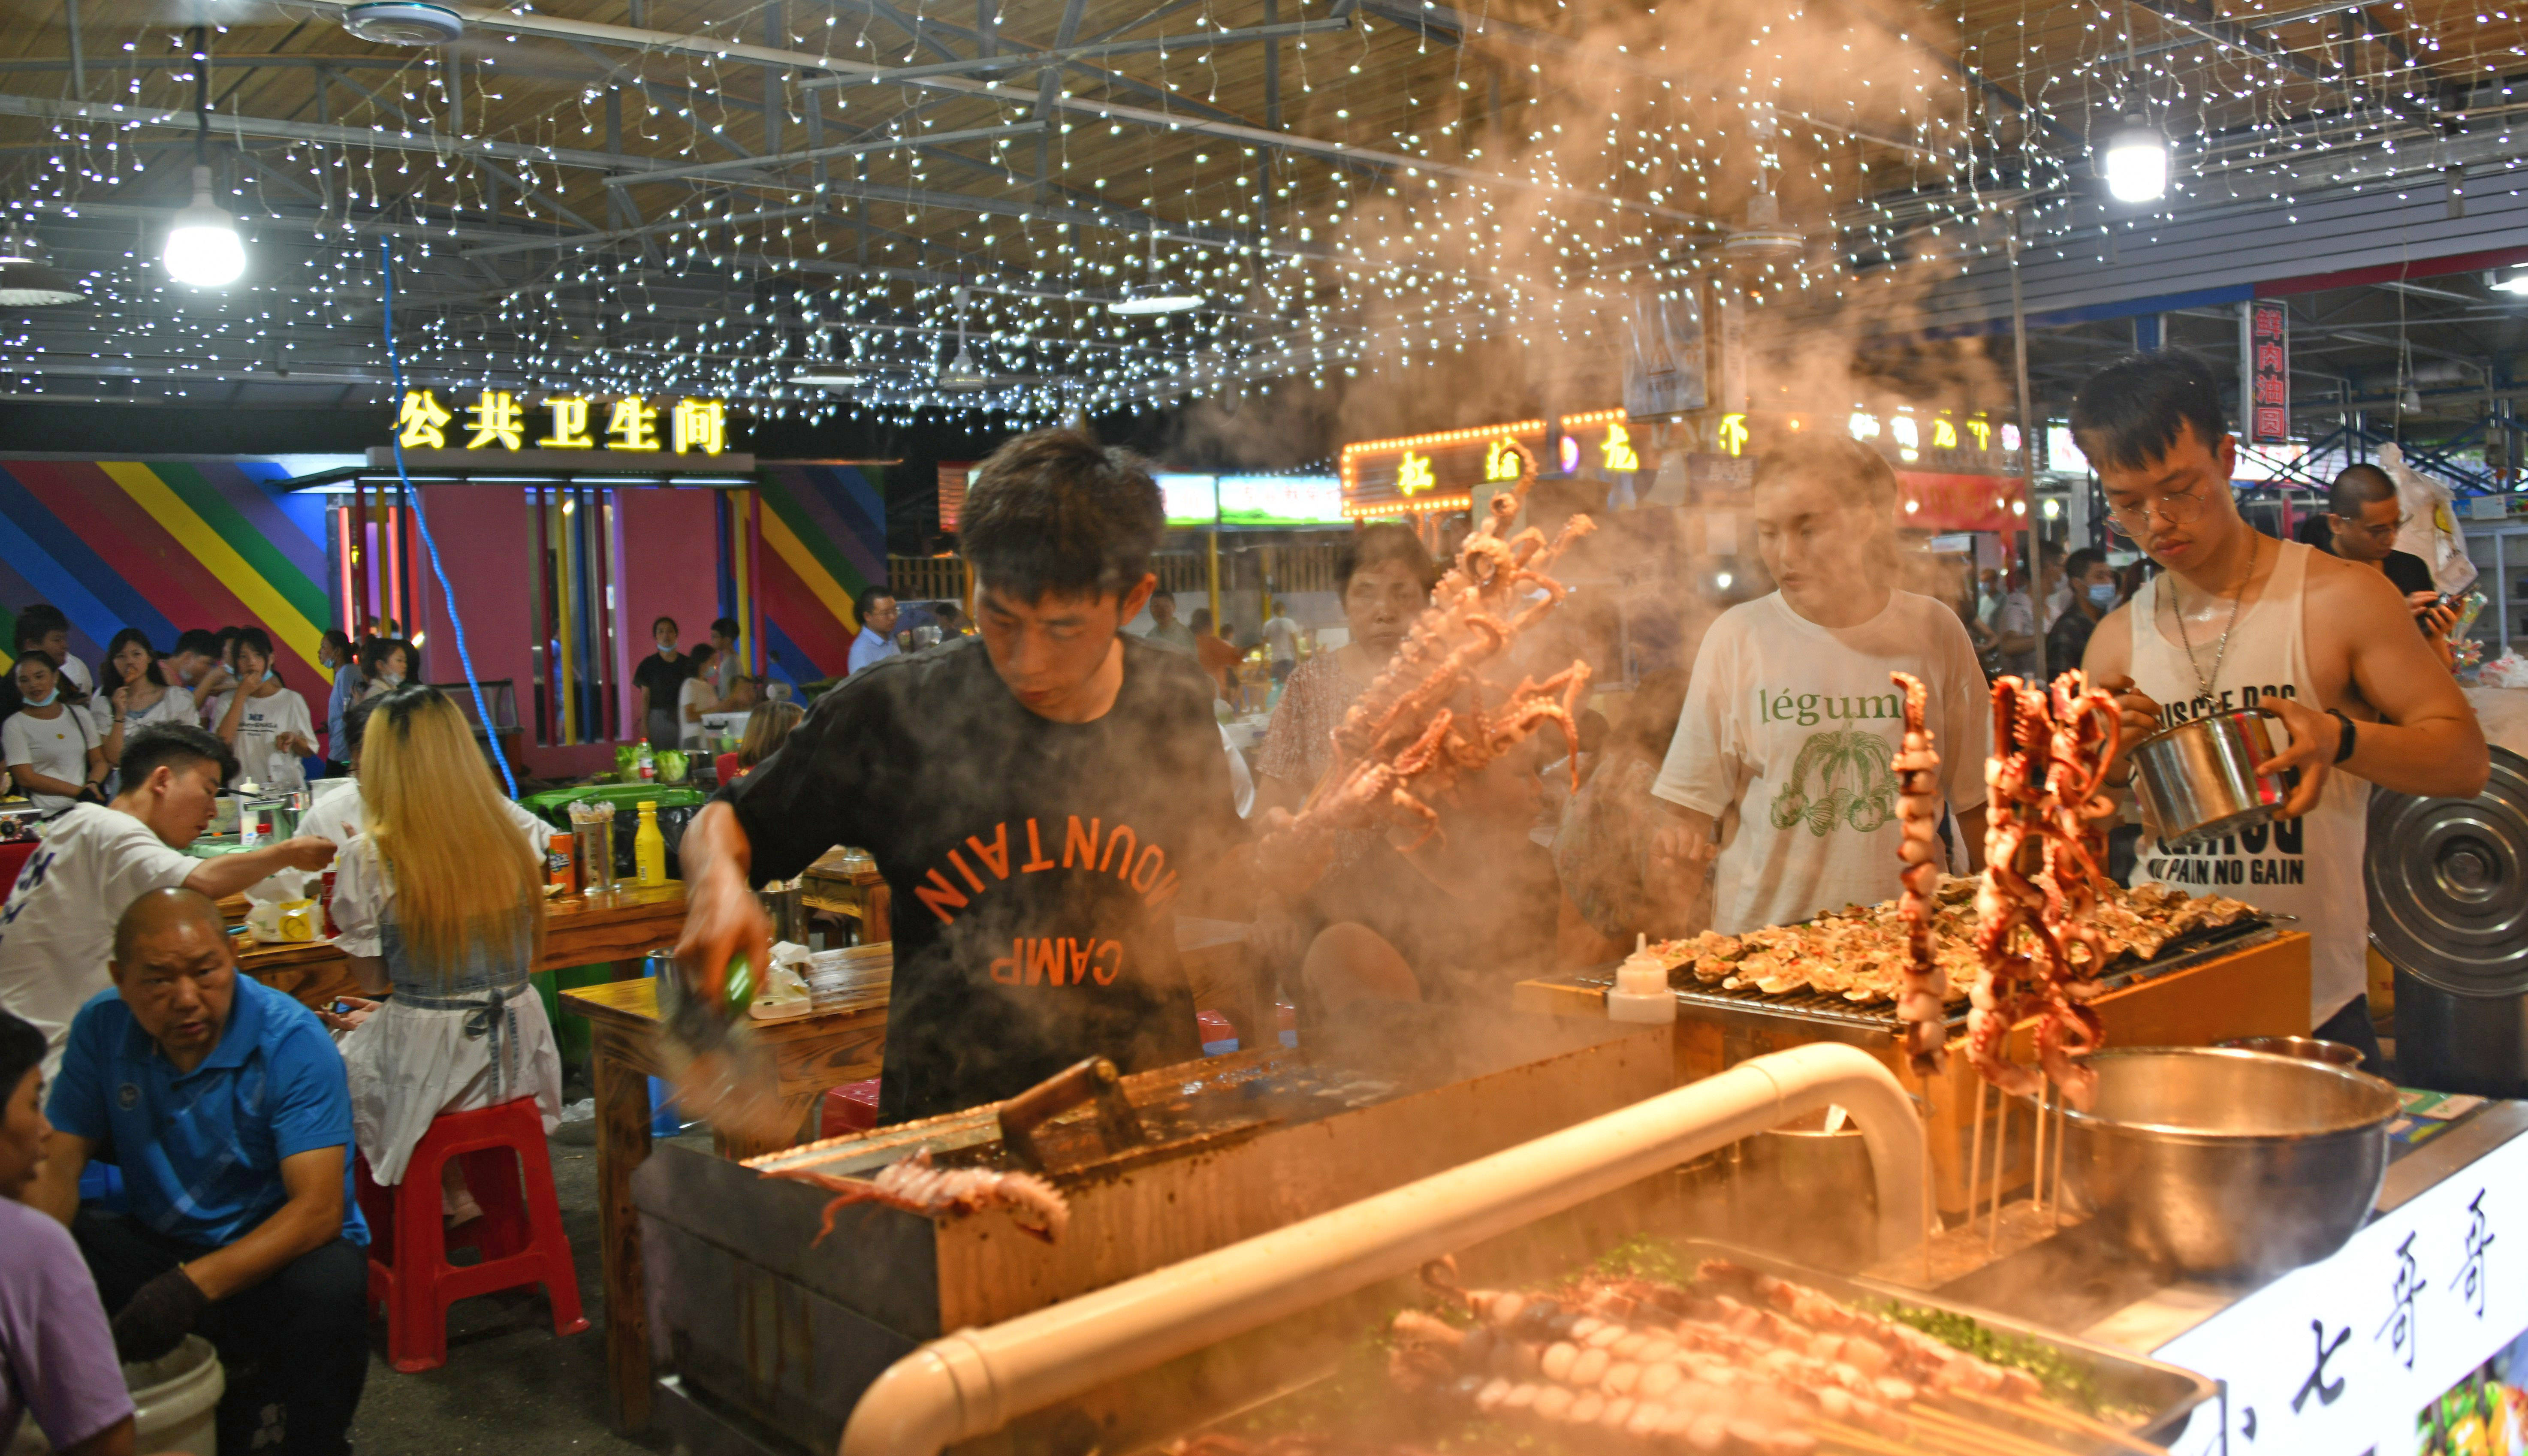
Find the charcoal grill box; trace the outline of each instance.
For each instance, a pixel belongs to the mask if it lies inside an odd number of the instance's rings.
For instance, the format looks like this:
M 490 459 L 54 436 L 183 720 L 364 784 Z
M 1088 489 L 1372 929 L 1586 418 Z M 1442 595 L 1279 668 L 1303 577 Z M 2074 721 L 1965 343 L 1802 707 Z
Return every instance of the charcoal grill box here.
M 1908 1089 L 1929 1100 L 1933 1193 L 1943 1215 L 1963 1216 L 1975 1097 L 1982 1084 L 1962 1053 L 1965 1017 L 1962 1004 L 1952 1004 L 1947 1070 L 1926 1088 L 1898 1050 L 1892 1005 L 1856 1006 L 1814 993 L 1780 996 L 1699 987 L 1679 991 L 1672 1076 L 1679 1086 L 1765 1053 L 1828 1039 L 1861 1047 L 1888 1064 Z M 2203 1046 L 2239 1036 L 2305 1035 L 2310 1031 L 2310 945 L 2307 934 L 2255 924 L 2206 947 L 2119 973 L 2096 1003 L 2110 1046 Z M 1514 1005 L 1522 1010 L 1561 1016 L 1604 1015 L 1606 973 L 1583 971 L 1518 983 Z M 2005 1132 L 2004 1187 L 2025 1183 L 2032 1124 L 2023 1109 Z M 2010 1054 L 2018 1061 L 2033 1061 L 2033 1020 L 2013 1028 Z
M 1214 1085 L 1296 1070 L 1321 1085 L 1360 1088 L 1352 1099 L 1320 1099 L 1311 1113 L 1243 1120 L 1073 1168 L 1052 1157 L 1072 1216 L 1065 1235 L 1051 1245 L 1029 1236 L 998 1210 L 940 1222 L 866 1204 L 840 1210 L 829 1237 L 816 1242 L 828 1192 L 802 1182 L 762 1177 L 760 1170 L 798 1169 L 864 1178 L 924 1145 L 947 1155 L 988 1153 L 997 1133 L 989 1106 L 734 1164 L 678 1146 L 661 1147 L 634 1177 L 634 1203 L 642 1221 L 655 1362 L 668 1372 L 660 1414 L 694 1449 L 830 1452 L 858 1396 L 887 1366 L 924 1340 L 960 1327 L 991 1324 L 1304 1219 L 1625 1106 L 1671 1086 L 1672 1051 L 1664 1029 L 1585 1019 L 1375 1003 L 1296 1051 L 1244 1052 L 1127 1077 L 1126 1092 L 1145 1114 L 1181 1100 L 1194 1078 Z M 1084 1111 L 1047 1124 L 1038 1141 L 1056 1149 L 1087 1146 L 1091 1122 Z

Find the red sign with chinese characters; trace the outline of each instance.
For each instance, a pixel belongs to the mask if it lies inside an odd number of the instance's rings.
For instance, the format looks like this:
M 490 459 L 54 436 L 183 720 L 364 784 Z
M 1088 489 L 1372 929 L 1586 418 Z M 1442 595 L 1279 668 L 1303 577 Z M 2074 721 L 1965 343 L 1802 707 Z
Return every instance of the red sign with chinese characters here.
M 2288 336 L 2288 306 L 2283 300 L 2251 300 L 2242 327 L 2241 377 L 2246 383 L 2242 421 L 2248 442 L 2261 445 L 2288 444 L 2291 441 L 2291 390 Z

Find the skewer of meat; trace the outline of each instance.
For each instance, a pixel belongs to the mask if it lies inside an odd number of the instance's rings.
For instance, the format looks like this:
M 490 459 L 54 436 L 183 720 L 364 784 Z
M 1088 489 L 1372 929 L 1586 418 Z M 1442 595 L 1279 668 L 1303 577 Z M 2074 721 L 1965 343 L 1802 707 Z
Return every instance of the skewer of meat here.
M 1537 476 L 1533 454 L 1513 442 L 1522 464 L 1518 484 L 1493 496 L 1486 519 L 1467 536 L 1394 657 L 1357 699 L 1333 733 L 1334 764 L 1294 819 L 1259 840 L 1256 855 L 1267 865 L 1305 864 L 1340 831 L 1395 826 L 1417 831 L 1416 846 L 1438 830 L 1438 817 L 1428 799 L 1485 766 L 1548 723 L 1558 726 L 1570 751 L 1574 791 L 1578 789 L 1578 721 L 1592 673 L 1581 660 L 1541 680 L 1528 676 L 1509 689 L 1487 685 L 1482 674 L 1525 631 L 1561 602 L 1568 590 L 1545 571 L 1563 550 L 1595 528 L 1590 516 L 1574 514 L 1550 543 L 1539 530 L 1508 531 Z
M 1903 695 L 1904 731 L 1901 752 L 1893 760 L 1902 832 L 1899 912 L 1907 940 L 1897 1015 L 1904 1026 L 1903 1042 L 1916 1073 L 1927 1080 L 1939 1074 L 1945 1060 L 1947 980 L 1936 959 L 1932 921 L 1937 881 L 1938 756 L 1925 718 L 1927 692 L 1922 680 L 1901 671 L 1890 676 Z

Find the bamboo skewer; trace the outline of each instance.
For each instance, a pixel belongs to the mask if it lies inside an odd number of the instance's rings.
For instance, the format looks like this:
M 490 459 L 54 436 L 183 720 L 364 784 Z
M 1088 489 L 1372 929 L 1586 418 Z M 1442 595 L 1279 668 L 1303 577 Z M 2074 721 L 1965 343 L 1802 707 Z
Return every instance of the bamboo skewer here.
M 1946 1397 L 1983 1408 L 2052 1425 L 2084 1436 L 2106 1441 L 2139 1456 L 2169 1456 L 2167 1448 L 2153 1443 L 2092 1418 L 2048 1402 L 2014 1402 L 1953 1387 L 1941 1393 Z
M 2042 1218 L 2045 1190 L 2043 1174 L 2045 1166 L 2047 1110 L 2051 1088 L 2049 1083 L 2040 1082 L 2034 1110 L 2034 1134 L 2030 1196 L 2032 1215 Z
M 1925 1175 L 1922 1179 L 1921 1245 L 1922 1288 L 1927 1291 L 1933 1286 L 1932 1242 L 1939 1225 L 1933 1179 L 1929 1174 L 1932 1165 L 1930 1135 L 1935 1124 L 1935 1109 L 1932 1099 L 1933 1079 L 1927 1074 L 1922 1077 L 1922 1117 L 1919 1134 L 1922 1140 Z
M 1977 1450 L 1981 1456 L 2062 1456 L 2061 1447 L 2000 1427 L 1975 1421 L 1918 1403 L 1906 1409 L 1905 1416 L 1928 1434 Z
M 2055 1226 L 2059 1227 L 2063 1189 L 2063 1170 L 2064 1149 L 2068 1139 L 2068 1098 L 2058 1099 L 2056 1113 L 2056 1130 L 2052 1181 L 2054 1188 Z
M 1978 1073 L 1971 1079 L 1975 1106 L 1972 1124 L 1969 1177 L 1967 1181 L 1966 1227 L 1971 1233 L 1976 1215 L 1976 1204 L 1981 1192 L 1980 1172 L 1984 1141 L 1983 1126 L 1986 1100 L 1984 1085 Z
M 1991 1170 L 1992 1180 L 1989 1207 L 1990 1220 L 1987 1236 L 1987 1256 L 1995 1255 L 1997 1251 L 2007 1147 L 2007 1131 L 2011 1110 L 2011 1099 L 1996 1089 L 1996 1112 Z
M 1973 1453 L 1956 1453 L 1956 1448 L 1944 1445 L 1925 1446 L 1913 1439 L 1899 1443 L 1861 1429 L 1829 1421 L 1817 1420 L 1806 1423 L 1805 1428 L 1832 1446 L 1867 1453 L 1870 1456 L 1921 1456 L 1925 1449 L 1962 1456 L 1973 1456 Z

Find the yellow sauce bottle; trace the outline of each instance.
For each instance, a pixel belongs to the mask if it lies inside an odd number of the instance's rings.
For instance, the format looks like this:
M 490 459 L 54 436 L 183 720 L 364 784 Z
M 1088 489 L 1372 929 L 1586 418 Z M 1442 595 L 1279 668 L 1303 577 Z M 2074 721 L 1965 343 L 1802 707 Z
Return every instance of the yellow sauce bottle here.
M 663 885 L 666 881 L 665 865 L 666 846 L 657 821 L 657 803 L 644 800 L 637 805 L 638 824 L 634 842 L 638 883 L 645 886 Z

